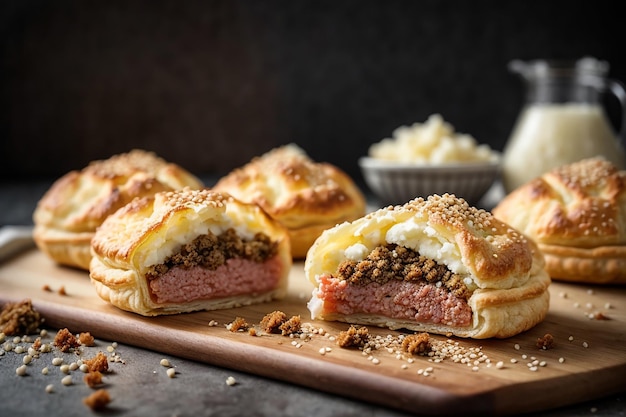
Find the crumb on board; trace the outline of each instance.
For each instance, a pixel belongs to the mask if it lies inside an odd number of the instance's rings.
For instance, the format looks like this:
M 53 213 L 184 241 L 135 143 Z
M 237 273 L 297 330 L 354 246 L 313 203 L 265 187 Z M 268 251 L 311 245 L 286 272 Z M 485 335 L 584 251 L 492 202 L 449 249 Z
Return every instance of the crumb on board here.
M 101 410 L 105 408 L 111 401 L 111 397 L 106 389 L 99 389 L 83 399 L 83 403 L 87 406 L 93 410 Z
M 284 336 L 300 333 L 302 324 L 301 317 L 297 315 L 287 319 L 287 315 L 281 311 L 277 310 L 265 315 L 260 322 L 261 329 L 267 333 L 280 333 Z
M 247 330 L 250 327 L 246 320 L 242 317 L 236 317 L 232 322 L 227 325 L 227 329 L 232 332 L 243 331 Z
M 338 345 L 343 348 L 356 347 L 361 347 L 365 345 L 369 339 L 369 331 L 367 327 L 363 326 L 357 329 L 355 326 L 351 325 L 349 329 L 345 331 L 341 331 L 336 340 Z
M 260 325 L 263 331 L 267 333 L 274 333 L 278 332 L 281 325 L 287 320 L 287 316 L 284 312 L 276 310 L 272 312 L 265 315 L 261 320 Z
M 62 352 L 67 352 L 73 349 L 80 347 L 80 342 L 67 328 L 63 328 L 58 331 L 55 337 L 53 342 L 54 346 L 58 348 Z
M 402 350 L 413 355 L 422 355 L 427 354 L 432 350 L 432 346 L 430 342 L 430 338 L 428 333 L 416 333 L 411 335 L 407 335 L 402 342 Z
M 67 293 L 64 286 L 61 286 L 58 291 L 58 294 L 63 296 L 67 295 Z
M 539 337 L 537 340 L 536 346 L 540 349 L 547 350 L 553 348 L 555 344 L 554 339 L 554 338 L 550 333 L 546 333 L 543 337 Z
M 7 303 L 5 305 L 0 313 L 0 331 L 7 335 L 24 335 L 36 333 L 39 327 L 43 322 L 43 318 L 39 312 L 35 310 L 30 299 L 26 299 L 22 301 L 14 303 Z

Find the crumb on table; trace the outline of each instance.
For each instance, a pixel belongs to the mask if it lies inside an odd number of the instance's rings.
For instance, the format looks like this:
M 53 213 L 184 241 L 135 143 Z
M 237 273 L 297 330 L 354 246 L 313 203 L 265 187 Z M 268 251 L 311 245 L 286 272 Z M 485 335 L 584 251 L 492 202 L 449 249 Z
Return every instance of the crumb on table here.
M 91 388 L 93 388 L 101 384 L 102 384 L 102 380 L 103 376 L 101 372 L 99 371 L 89 371 L 84 377 L 84 382 Z
M 99 352 L 96 356 L 90 359 L 84 359 L 82 363 L 86 364 L 90 372 L 108 372 L 108 363 L 107 356 L 103 352 Z
M 83 399 L 83 403 L 87 406 L 94 410 L 100 410 L 105 408 L 111 401 L 110 395 L 107 390 L 103 389 L 99 389 Z
M 263 317 L 260 323 L 262 330 L 267 333 L 275 333 L 279 331 L 281 325 L 286 321 L 287 317 L 285 313 L 277 310 L 267 314 Z
M 402 348 L 404 351 L 414 355 L 426 354 L 432 350 L 432 346 L 430 342 L 430 338 L 428 333 L 416 333 L 411 335 L 407 335 L 402 342 Z
M 35 310 L 30 299 L 26 299 L 22 301 L 14 303 L 8 303 L 5 305 L 0 313 L 0 331 L 7 335 L 24 335 L 36 333 L 39 327 L 43 323 L 43 319 L 39 312 Z
M 240 330 L 246 330 L 250 327 L 246 320 L 242 317 L 236 317 L 231 323 L 227 325 L 228 330 L 232 332 L 236 332 Z
M 80 342 L 67 328 L 63 328 L 58 331 L 55 337 L 53 342 L 54 346 L 58 348 L 62 352 L 67 352 L 71 350 L 80 347 Z
M 553 337 L 550 333 L 546 333 L 543 337 L 539 337 L 537 340 L 536 346 L 540 349 L 546 350 L 549 349 L 553 348 L 555 343 Z

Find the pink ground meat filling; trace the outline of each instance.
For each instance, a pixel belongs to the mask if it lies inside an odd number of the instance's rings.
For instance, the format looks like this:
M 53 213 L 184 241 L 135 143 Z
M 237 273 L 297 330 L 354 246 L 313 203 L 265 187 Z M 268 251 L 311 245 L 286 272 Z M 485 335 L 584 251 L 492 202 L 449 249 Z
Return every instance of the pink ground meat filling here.
M 465 300 L 454 295 L 444 288 L 424 282 L 408 282 L 396 280 L 389 281 L 383 284 L 373 282 L 363 286 L 359 285 L 349 285 L 348 281 L 335 278 L 329 275 L 321 276 L 317 297 L 324 301 L 324 311 L 340 313 L 345 315 L 363 313 L 380 315 L 396 319 L 416 320 L 415 322 L 440 324 L 461 327 L 470 325 L 472 317 L 471 309 Z
M 260 294 L 274 289 L 279 283 L 282 267 L 279 257 L 273 257 L 263 263 L 259 263 L 241 258 L 232 258 L 227 260 L 225 264 L 214 270 L 206 269 L 198 266 L 187 269 L 179 267 L 173 268 L 149 282 L 153 300 L 158 303 L 178 303 L 204 299 L 213 299 L 246 294 Z

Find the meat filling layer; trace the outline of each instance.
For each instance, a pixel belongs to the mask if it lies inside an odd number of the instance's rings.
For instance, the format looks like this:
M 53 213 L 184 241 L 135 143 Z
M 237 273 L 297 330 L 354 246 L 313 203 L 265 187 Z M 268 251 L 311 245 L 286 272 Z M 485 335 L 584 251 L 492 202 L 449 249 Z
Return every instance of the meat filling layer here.
M 471 294 L 460 276 L 451 272 L 447 267 L 425 257 L 410 249 L 393 244 L 376 247 L 365 260 L 357 261 L 346 260 L 340 265 L 336 274 L 321 276 L 316 296 L 324 302 L 324 311 L 340 313 L 346 315 L 363 313 L 380 315 L 392 318 L 449 325 L 459 327 L 471 325 L 472 312 L 467 302 Z
M 457 297 L 468 299 L 471 294 L 460 276 L 451 272 L 447 267 L 421 255 L 414 250 L 394 244 L 388 244 L 374 249 L 364 260 L 358 261 L 347 260 L 341 263 L 335 276 L 340 279 L 346 280 L 352 284 L 365 285 L 373 282 L 384 284 L 390 281 L 421 282 L 432 283 L 440 282 L 442 286 Z
M 278 248 L 277 242 L 272 242 L 268 236 L 262 233 L 257 233 L 252 240 L 245 240 L 238 236 L 235 230 L 231 228 L 219 235 L 215 235 L 209 232 L 196 238 L 191 242 L 181 247 L 179 252 L 168 257 L 162 264 L 154 265 L 147 271 L 146 276 L 149 281 L 165 274 L 170 270 L 174 268 L 190 269 L 195 267 L 199 267 L 210 270 L 215 270 L 226 263 L 230 259 L 239 258 L 258 263 L 262 263 L 276 255 Z

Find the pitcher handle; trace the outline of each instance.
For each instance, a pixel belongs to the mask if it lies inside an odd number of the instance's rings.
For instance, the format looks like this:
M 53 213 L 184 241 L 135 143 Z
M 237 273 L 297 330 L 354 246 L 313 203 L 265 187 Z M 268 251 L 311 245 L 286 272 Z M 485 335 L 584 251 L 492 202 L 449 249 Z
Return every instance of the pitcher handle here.
M 626 142 L 626 89 L 622 83 L 617 80 L 611 79 L 607 79 L 607 85 L 609 89 L 616 97 L 619 100 L 621 109 L 621 117 L 620 124 L 619 137 L 622 143 Z

